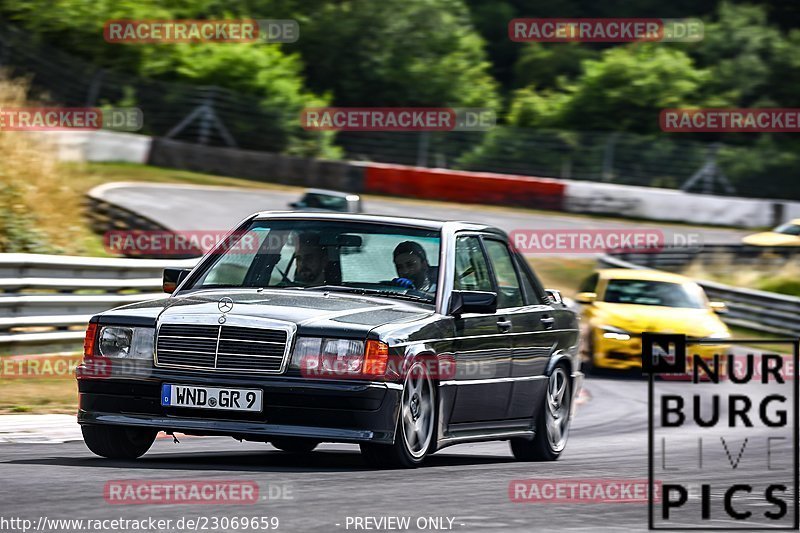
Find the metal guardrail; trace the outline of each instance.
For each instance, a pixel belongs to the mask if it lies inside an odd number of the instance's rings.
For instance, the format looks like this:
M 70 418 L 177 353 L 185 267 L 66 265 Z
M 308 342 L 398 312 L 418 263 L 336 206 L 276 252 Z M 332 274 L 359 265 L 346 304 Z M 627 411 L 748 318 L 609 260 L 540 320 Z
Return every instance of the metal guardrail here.
M 764 291 L 734 287 L 714 282 L 698 280 L 710 299 L 726 302 L 729 312 L 721 317 L 726 323 L 759 331 L 781 335 L 800 336 L 800 298 Z M 646 269 L 651 266 L 639 264 L 627 259 L 633 254 L 626 254 L 626 259 L 622 259 L 618 256 L 606 254 L 598 259 L 599 264 L 606 268 Z M 649 254 L 635 254 L 640 257 Z
M 162 269 L 169 267 L 192 267 L 198 262 L 198 258 L 167 260 L 103 258 L 95 258 L 33 254 L 0 254 L 0 349 L 5 351 L 33 346 L 77 346 L 83 338 L 85 326 L 91 316 L 114 307 L 165 296 L 161 288 Z
M 638 265 L 656 269 L 671 270 L 678 270 L 695 261 L 707 264 L 718 264 L 723 262 L 733 267 L 750 266 L 772 267 L 780 265 L 800 254 L 800 246 L 765 247 L 736 244 L 719 244 L 717 245 L 702 245 L 695 248 L 682 248 L 668 247 L 658 251 L 634 252 L 612 252 L 610 256 Z

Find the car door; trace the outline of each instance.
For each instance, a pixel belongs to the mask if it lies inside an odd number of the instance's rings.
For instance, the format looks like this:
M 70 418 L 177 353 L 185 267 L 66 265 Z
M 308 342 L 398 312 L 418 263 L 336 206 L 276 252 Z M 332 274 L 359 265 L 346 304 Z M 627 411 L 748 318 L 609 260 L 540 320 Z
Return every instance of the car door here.
M 510 370 L 511 388 L 506 418 L 530 421 L 541 401 L 546 385 L 546 368 L 551 356 L 558 347 L 558 338 L 555 326 L 560 311 L 554 309 L 549 299 L 518 262 L 523 260 L 511 250 L 507 242 L 499 238 L 487 237 L 484 242 L 498 293 L 498 316 L 509 323 L 509 338 L 511 342 L 512 357 Z
M 466 313 L 454 319 L 455 335 L 452 346 L 455 362 L 455 375 L 451 382 L 456 388 L 450 424 L 483 423 L 505 419 L 512 385 L 508 380 L 510 369 L 510 354 L 511 342 L 501 316 L 494 314 Z M 495 291 L 494 286 L 480 236 L 476 234 L 461 234 L 456 238 L 455 255 L 454 290 Z

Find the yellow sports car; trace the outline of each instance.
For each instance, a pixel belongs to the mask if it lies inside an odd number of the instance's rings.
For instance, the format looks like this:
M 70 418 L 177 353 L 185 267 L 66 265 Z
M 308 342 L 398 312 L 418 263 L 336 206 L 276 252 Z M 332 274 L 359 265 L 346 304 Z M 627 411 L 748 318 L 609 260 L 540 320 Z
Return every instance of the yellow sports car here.
M 757 246 L 800 246 L 800 219 L 794 219 L 777 227 L 770 231 L 758 233 L 746 236 L 742 240 L 742 244 Z
M 593 368 L 624 369 L 641 368 L 641 332 L 684 334 L 692 338 L 721 339 L 721 345 L 690 345 L 691 355 L 696 354 L 710 361 L 715 353 L 724 356 L 729 348 L 723 341 L 731 337 L 729 330 L 716 314 L 726 312 L 725 303 L 709 302 L 702 288 L 692 280 L 675 274 L 651 270 L 604 269 L 595 273 L 584 281 L 574 300 L 582 304 L 582 350 L 584 365 L 588 370 Z

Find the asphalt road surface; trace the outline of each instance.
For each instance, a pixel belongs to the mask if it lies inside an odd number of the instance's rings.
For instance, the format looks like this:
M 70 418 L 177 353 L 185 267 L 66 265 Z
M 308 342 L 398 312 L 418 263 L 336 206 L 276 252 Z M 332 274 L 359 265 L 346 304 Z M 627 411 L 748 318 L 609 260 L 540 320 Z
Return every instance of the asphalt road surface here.
M 174 521 L 167 531 L 186 531 L 177 527 L 178 520 L 230 517 L 278 517 L 280 532 L 393 531 L 389 528 L 355 528 L 357 518 L 411 517 L 410 527 L 401 531 L 622 531 L 647 529 L 647 504 L 643 502 L 513 502 L 508 489 L 515 480 L 536 479 L 540 484 L 548 480 L 647 480 L 647 383 L 639 378 L 608 377 L 587 379 L 591 400 L 578 408 L 567 448 L 559 461 L 547 463 L 515 463 L 505 442 L 451 446 L 432 456 L 424 466 L 414 470 L 383 471 L 366 468 L 355 446 L 326 444 L 308 456 L 290 455 L 260 443 L 241 443 L 229 438 L 183 438 L 180 444 L 160 438 L 148 454 L 136 462 L 119 462 L 94 457 L 80 441 L 61 444 L 0 444 L 0 517 L 29 519 L 36 525 L 40 519 L 153 519 Z M 724 488 L 735 483 L 750 483 L 755 487 L 752 496 L 737 494 L 736 508 L 760 513 L 777 509 L 763 499 L 763 485 L 776 479 L 792 486 L 791 441 L 773 441 L 768 459 L 766 437 L 793 430 L 743 429 L 699 430 L 693 423 L 667 434 L 667 451 L 662 455 L 659 450 L 662 433 L 657 433 L 657 479 L 682 479 L 697 483 L 684 507 L 673 513 L 672 526 L 700 525 L 699 482 L 709 482 L 714 500 L 709 527 L 737 527 L 741 524 L 726 516 L 720 504 Z M 106 482 L 123 480 L 172 481 L 185 480 L 254 482 L 259 487 L 260 501 L 249 505 L 198 504 L 110 504 L 104 497 Z M 735 390 L 736 385 L 722 385 L 727 392 L 746 390 L 754 402 L 768 392 L 777 393 L 777 384 Z M 687 384 L 657 382 L 657 392 L 684 390 Z M 418 520 L 437 516 L 445 526 L 438 529 Z M 698 466 L 698 436 L 704 436 L 702 468 Z M 789 517 L 795 511 L 787 491 Z M 215 530 L 236 531 L 229 523 Z M 718 437 L 726 438 L 727 453 Z
M 230 229 L 247 216 L 255 212 L 269 210 L 287 210 L 289 203 L 299 199 L 302 189 L 294 191 L 136 183 L 112 183 L 94 189 L 103 199 L 144 215 L 172 230 L 191 230 L 222 231 Z M 532 212 L 527 210 L 440 202 L 423 202 L 398 199 L 369 199 L 363 201 L 367 213 L 440 219 L 473 221 L 494 225 L 506 231 L 538 229 L 662 229 L 668 244 L 673 242 L 673 234 L 699 234 L 700 241 L 709 244 L 737 243 L 751 231 L 677 225 L 629 220 L 569 215 L 555 212 L 550 213 Z

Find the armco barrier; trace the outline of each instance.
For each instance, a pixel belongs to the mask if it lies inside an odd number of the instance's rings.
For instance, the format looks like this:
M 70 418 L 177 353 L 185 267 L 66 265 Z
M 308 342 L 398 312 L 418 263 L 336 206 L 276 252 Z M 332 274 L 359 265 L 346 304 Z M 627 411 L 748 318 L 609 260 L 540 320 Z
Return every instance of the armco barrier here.
M 800 247 L 793 246 L 773 247 L 767 247 L 733 244 L 705 244 L 701 247 L 695 248 L 666 247 L 662 250 L 649 252 L 612 252 L 613 257 L 644 267 L 672 271 L 679 271 L 687 267 L 691 264 L 712 265 L 714 269 L 723 269 L 729 271 L 745 268 L 774 269 L 784 266 L 800 254 Z
M 563 208 L 565 185 L 557 180 L 545 178 L 423 168 L 371 163 L 365 165 L 364 191 L 370 193 L 384 194 L 417 198 L 472 203 L 478 202 L 488 204 L 525 206 L 535 208 L 558 210 Z
M 0 354 L 10 351 L 30 353 L 33 346 L 45 351 L 60 349 L 76 349 L 83 337 L 83 327 L 92 315 L 117 306 L 165 296 L 161 289 L 161 273 L 165 267 L 193 267 L 199 259 L 180 260 L 176 259 L 165 260 L 98 258 L 29 254 L 0 254 Z

